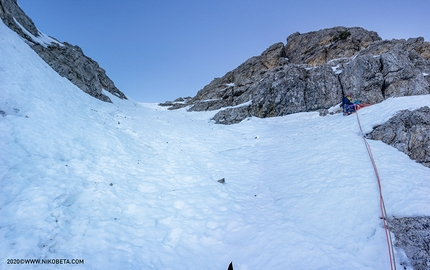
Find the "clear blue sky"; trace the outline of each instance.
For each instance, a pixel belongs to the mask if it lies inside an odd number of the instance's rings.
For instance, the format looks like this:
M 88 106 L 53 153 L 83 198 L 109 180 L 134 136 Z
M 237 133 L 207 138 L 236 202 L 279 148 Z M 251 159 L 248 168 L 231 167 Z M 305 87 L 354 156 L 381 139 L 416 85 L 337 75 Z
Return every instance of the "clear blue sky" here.
M 223 76 L 227 72 L 235 68 L 249 58 L 260 54 L 268 47 L 277 42 L 285 42 L 288 36 L 297 31 L 303 33 L 336 26 L 358 26 L 375 31 L 384 39 L 417 37 L 421 36 L 430 42 L 430 0 L 362 0 L 358 1 L 336 0 L 331 1 L 289 0 L 158 0 L 72 0 L 18 0 L 19 5 L 33 20 L 40 31 L 48 35 L 81 47 L 86 55 L 97 61 L 115 83 L 117 87 L 133 100 L 144 102 L 160 102 L 174 99 L 181 96 L 193 96 L 214 78 Z

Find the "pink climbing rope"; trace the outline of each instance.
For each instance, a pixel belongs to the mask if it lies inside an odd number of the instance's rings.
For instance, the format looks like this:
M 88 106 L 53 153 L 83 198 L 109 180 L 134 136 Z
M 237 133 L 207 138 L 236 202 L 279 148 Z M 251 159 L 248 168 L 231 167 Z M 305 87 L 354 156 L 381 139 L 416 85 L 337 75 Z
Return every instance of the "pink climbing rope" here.
M 385 204 L 383 199 L 381 182 L 377 167 L 375 162 L 373 156 L 370 146 L 367 141 L 363 132 L 358 114 L 356 111 L 356 115 L 361 134 L 363 138 L 365 144 L 370 158 L 373 166 L 378 183 L 380 198 L 380 208 L 386 236 L 388 248 L 388 252 L 390 260 L 390 264 L 391 270 L 395 270 L 396 269 L 396 265 L 395 261 L 394 252 L 391 236 L 389 232 L 386 216 L 386 211 Z

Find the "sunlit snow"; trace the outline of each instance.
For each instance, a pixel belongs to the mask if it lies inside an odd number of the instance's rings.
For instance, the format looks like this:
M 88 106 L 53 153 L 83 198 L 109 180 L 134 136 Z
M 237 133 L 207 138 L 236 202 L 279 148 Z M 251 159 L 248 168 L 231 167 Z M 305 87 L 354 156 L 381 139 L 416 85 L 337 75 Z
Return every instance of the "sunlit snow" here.
M 251 118 L 233 126 L 217 125 L 210 120 L 216 112 L 188 112 L 184 109 L 171 111 L 153 104 L 145 104 L 110 96 L 114 104 L 102 102 L 86 94 L 56 73 L 15 34 L 0 22 L 0 139 L 0 269 L 47 269 L 54 265 L 7 265 L 7 259 L 84 259 L 84 265 L 59 265 L 59 269 L 225 269 L 232 260 L 235 270 L 262 269 L 390 269 L 385 235 L 380 218 L 377 181 L 354 115 L 345 117 L 340 114 L 322 117 L 317 113 L 302 113 L 267 119 Z M 369 141 L 381 177 L 386 208 L 389 216 L 430 215 L 430 169 L 410 160 L 406 155 L 379 141 Z M 386 121 L 401 109 L 414 109 L 430 104 L 430 96 L 394 98 L 358 111 L 365 132 Z M 396 250 L 398 265 L 404 258 L 402 251 Z M 225 184 L 217 182 L 225 177 Z

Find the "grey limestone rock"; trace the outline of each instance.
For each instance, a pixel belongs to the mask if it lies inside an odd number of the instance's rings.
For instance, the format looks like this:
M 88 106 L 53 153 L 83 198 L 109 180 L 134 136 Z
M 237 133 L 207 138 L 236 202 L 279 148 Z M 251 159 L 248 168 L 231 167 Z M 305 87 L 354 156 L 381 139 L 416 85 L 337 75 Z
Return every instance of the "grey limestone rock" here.
M 342 87 L 338 76 L 330 65 L 326 64 L 315 67 L 312 69 L 308 70 L 306 78 L 305 101 L 306 107 L 305 111 L 315 111 L 323 109 L 327 109 L 339 103 L 339 101 L 342 97 Z
M 263 118 L 265 117 L 282 116 L 293 112 L 305 110 L 306 69 L 296 66 L 285 66 L 285 68 L 279 68 L 268 73 L 265 78 L 252 89 L 252 96 L 251 115 Z
M 395 116 L 385 123 L 374 128 L 372 132 L 366 135 L 368 138 L 381 141 L 392 146 L 408 155 L 412 159 L 430 168 L 430 108 L 426 106 L 414 111 L 405 110 L 401 111 Z
M 287 62 L 284 56 L 284 47 L 283 43 L 276 43 L 268 48 L 259 56 L 252 57 L 240 65 L 235 69 L 226 73 L 222 78 L 216 78 L 209 84 L 199 91 L 195 97 L 191 100 L 191 103 L 196 105 L 190 108 L 190 111 L 215 110 L 224 107 L 233 106 L 250 101 L 252 97 L 252 91 L 250 91 L 256 83 L 263 79 L 267 70 L 282 66 Z M 217 99 L 220 104 L 218 105 L 213 105 Z M 202 102 L 212 104 L 208 106 L 204 104 L 201 104 Z
M 358 58 L 364 55 L 373 56 L 379 56 L 380 64 L 380 71 L 383 75 L 384 83 L 382 86 L 382 95 L 386 98 L 394 96 L 402 96 L 426 94 L 430 93 L 430 77 L 426 76 L 430 73 L 430 43 L 424 41 L 423 37 L 411 38 L 407 40 L 392 40 L 376 41 L 360 52 Z
M 392 49 L 396 47 L 402 50 L 407 51 L 414 51 L 420 55 L 424 59 L 430 60 L 430 42 L 426 42 L 423 37 L 419 37 L 415 38 L 410 38 L 406 40 L 404 39 L 381 40 L 370 43 L 367 47 L 360 51 L 358 55 L 370 54 L 371 55 L 379 55 L 387 52 Z
M 21 36 L 26 36 L 30 39 L 30 36 L 24 32 L 22 28 L 17 25 L 16 20 L 30 33 L 35 36 L 39 36 L 39 32 L 31 19 L 24 12 L 17 3 L 17 0 L 0 0 L 0 16 L 5 24 L 10 28 L 16 32 Z
M 229 106 L 232 103 L 227 100 L 222 100 L 224 99 L 218 100 L 220 99 L 216 99 L 214 100 L 210 100 L 197 102 L 188 110 L 191 111 L 201 111 L 216 110 L 225 107 Z
M 38 38 L 42 35 L 31 20 L 18 5 L 16 0 L 0 0 L 0 16 L 6 25 L 20 35 L 43 60 L 53 69 L 62 76 L 68 79 L 82 90 L 92 96 L 104 101 L 111 102 L 110 98 L 102 93 L 103 89 L 122 99 L 126 99 L 126 96 L 116 87 L 111 79 L 107 76 L 105 71 L 99 66 L 97 62 L 86 56 L 78 46 L 74 46 L 66 42 L 62 43 L 51 37 L 52 41 L 48 44 L 39 42 Z
M 423 72 L 417 68 L 415 66 L 409 58 L 409 53 L 398 47 L 394 47 L 393 49 L 381 55 L 382 73 L 384 76 L 384 85 L 382 90 L 385 97 L 418 95 L 430 93 L 430 87 L 428 82 L 424 79 Z
M 233 107 L 219 112 L 215 115 L 214 119 L 216 123 L 231 124 L 239 122 L 247 117 L 254 116 L 263 118 L 268 117 L 281 116 L 297 112 L 314 111 L 329 108 L 337 104 L 342 95 L 340 83 L 332 68 L 328 64 L 313 68 L 308 68 L 298 65 L 286 65 L 271 70 L 265 74 L 263 78 L 251 85 L 248 90 L 252 101 L 250 105 Z
M 268 69 L 263 63 L 262 56 L 257 56 L 249 59 L 232 71 L 228 72 L 221 78 L 216 78 L 209 84 L 199 91 L 195 97 L 190 101 L 193 103 L 210 101 L 211 100 L 223 100 L 224 106 L 234 106 L 239 102 L 243 103 L 249 101 L 250 96 L 246 94 L 250 86 L 258 80 L 260 80 L 264 74 Z M 266 54 L 264 62 L 267 66 L 276 61 L 270 56 L 273 54 L 267 53 Z M 192 108 L 190 109 L 196 111 L 201 110 L 198 108 Z
M 391 232 L 395 235 L 395 246 L 403 249 L 409 261 L 400 261 L 400 264 L 407 266 L 412 266 L 416 270 L 426 270 L 430 269 L 430 217 L 424 216 L 419 217 L 412 217 L 394 218 L 387 221 Z
M 173 110 L 182 108 L 186 107 L 190 105 L 191 97 L 179 97 L 172 102 L 172 101 L 168 101 L 161 103 L 157 104 L 160 106 L 165 107 L 169 107 L 168 110 Z
M 62 76 L 68 79 L 86 93 L 101 100 L 110 102 L 110 98 L 102 93 L 102 88 L 114 95 L 122 99 L 126 99 L 126 96 L 118 89 L 116 87 L 111 79 L 107 76 L 105 71 L 99 66 L 97 62 L 86 56 L 84 54 L 80 48 L 64 42 L 63 45 L 53 44 L 47 47 L 37 44 L 32 45 L 32 48 L 55 70 Z
M 339 76 L 343 89 L 345 89 L 345 93 L 350 93 L 355 99 L 360 100 L 366 103 L 377 103 L 385 100 L 381 90 L 384 84 L 384 77 L 381 71 L 382 67 L 380 56 L 363 55 L 357 57 L 345 65 L 343 71 Z
M 221 111 L 214 116 L 213 120 L 218 124 L 233 124 L 238 123 L 247 118 L 251 116 L 250 110 L 250 106 L 240 106 L 242 107 L 234 108 L 228 108 L 224 110 Z
M 268 69 L 270 69 L 280 65 L 284 63 L 285 53 L 284 48 L 284 44 L 281 42 L 274 44 L 264 51 L 261 55 L 261 60 L 263 65 Z
M 291 63 L 300 64 L 307 64 L 315 66 L 324 64 L 333 59 L 344 57 L 351 57 L 370 44 L 375 41 L 381 40 L 377 33 L 372 31 L 368 31 L 359 27 L 353 27 L 349 28 L 345 27 L 334 27 L 332 28 L 324 29 L 307 33 L 301 34 L 297 32 L 291 35 L 287 38 L 287 43 L 285 47 L 285 54 Z

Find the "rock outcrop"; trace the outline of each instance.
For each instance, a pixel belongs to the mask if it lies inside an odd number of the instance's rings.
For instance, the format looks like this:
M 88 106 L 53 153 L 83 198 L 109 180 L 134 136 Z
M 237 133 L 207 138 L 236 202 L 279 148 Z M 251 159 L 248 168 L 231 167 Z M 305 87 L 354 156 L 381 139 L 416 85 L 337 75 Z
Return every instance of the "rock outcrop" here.
M 68 79 L 82 90 L 92 96 L 104 101 L 110 102 L 110 98 L 102 93 L 103 89 L 122 99 L 126 99 L 126 96 L 116 87 L 111 79 L 107 76 L 105 71 L 99 66 L 97 62 L 84 55 L 83 51 L 78 47 L 65 42 L 61 43 L 53 38 L 45 35 L 38 30 L 32 21 L 17 4 L 17 0 L 0 0 L 0 17 L 7 26 L 20 35 L 43 60 L 62 76 Z
M 384 141 L 383 142 L 392 146 L 408 155 L 412 159 L 430 168 L 430 108 L 426 106 L 413 111 L 405 110 L 401 111 L 395 116 L 385 123 L 374 128 L 372 132 L 366 135 L 367 138 Z
M 212 118 L 216 123 L 227 124 L 237 123 L 250 116 L 263 117 L 281 116 L 293 113 L 309 111 L 318 111 L 322 114 L 328 114 L 328 109 L 339 104 L 344 93 L 351 93 L 354 98 L 370 104 L 378 103 L 389 97 L 430 94 L 430 43 L 421 38 L 413 38 L 406 40 L 397 40 L 383 41 L 375 32 L 356 27 L 334 27 L 304 34 L 294 33 L 287 38 L 287 44 L 277 43 L 271 46 L 260 55 L 250 58 L 237 68 L 214 80 L 199 91 L 195 97 L 183 103 L 171 103 L 170 110 L 188 106 L 190 111 L 221 110 Z
M 287 43 L 285 47 L 285 54 L 293 64 L 308 64 L 314 66 L 322 65 L 334 59 L 354 56 L 356 54 L 361 50 L 367 47 L 373 42 L 381 40 L 377 33 L 372 31 L 367 31 L 358 27 L 347 28 L 343 27 L 335 27 L 332 28 L 301 34 L 297 32 L 291 35 L 287 39 Z
M 395 246 L 403 249 L 410 262 L 399 262 L 403 265 L 412 267 L 417 270 L 423 270 L 430 269 L 430 217 L 415 217 L 393 218 L 387 222 L 391 232 L 396 236 Z

